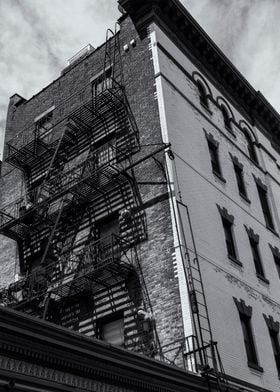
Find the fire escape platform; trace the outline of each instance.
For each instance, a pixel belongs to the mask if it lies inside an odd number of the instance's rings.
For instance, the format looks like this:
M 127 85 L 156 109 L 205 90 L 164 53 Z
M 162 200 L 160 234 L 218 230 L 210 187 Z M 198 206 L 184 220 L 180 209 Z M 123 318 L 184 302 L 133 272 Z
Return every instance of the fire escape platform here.
M 71 275 L 65 276 L 63 280 L 59 282 L 57 287 L 50 286 L 48 290 L 61 298 L 71 296 L 85 291 L 89 291 L 93 294 L 105 288 L 109 288 L 115 284 L 125 280 L 129 273 L 133 270 L 133 266 L 131 264 L 122 262 L 117 258 L 112 258 L 105 261 L 102 261 L 99 266 L 90 265 Z
M 54 151 L 56 142 L 49 145 L 39 138 L 35 139 L 35 138 L 23 146 L 17 146 L 17 140 L 12 140 L 7 143 L 8 147 L 8 156 L 5 161 L 21 170 L 27 170 L 36 165 L 42 160 L 45 160 L 52 157 Z

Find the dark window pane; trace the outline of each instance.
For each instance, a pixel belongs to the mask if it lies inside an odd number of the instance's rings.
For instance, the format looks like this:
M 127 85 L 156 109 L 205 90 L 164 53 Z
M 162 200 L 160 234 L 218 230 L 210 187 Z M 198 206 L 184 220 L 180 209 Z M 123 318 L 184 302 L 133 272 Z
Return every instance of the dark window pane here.
M 211 163 L 213 172 L 217 174 L 221 175 L 221 171 L 219 162 L 218 151 L 218 147 L 212 143 L 210 142 L 208 142 L 208 144 L 210 155 Z
M 223 106 L 221 109 L 224 121 L 225 128 L 229 129 L 230 131 L 231 129 L 231 125 L 229 116 L 227 111 Z
M 207 96 L 204 86 L 200 83 L 197 84 L 197 85 L 199 93 L 200 101 L 201 104 L 207 107 L 208 107 L 208 103 Z
M 270 335 L 273 352 L 277 369 L 279 374 L 280 374 L 280 349 L 278 333 L 275 332 L 269 329 L 269 333 Z
M 280 258 L 275 255 L 273 255 L 276 267 L 278 272 L 279 277 L 280 279 Z
M 257 185 L 257 187 L 261 204 L 265 220 L 267 227 L 272 228 L 270 229 L 274 230 L 274 226 L 271 213 L 270 210 L 267 198 L 267 194 L 266 190 L 261 187 L 262 186 Z
M 97 325 L 96 336 L 100 339 L 112 344 L 120 346 L 124 346 L 124 321 L 123 316 L 120 316 L 120 314 L 116 315 L 112 314 L 111 316 L 97 321 Z
M 252 238 L 250 238 L 250 244 L 252 252 L 254 262 L 257 274 L 264 277 L 264 273 L 262 265 L 260 256 L 258 247 L 258 243 Z
M 240 194 L 241 194 L 246 197 L 247 197 L 245 185 L 243 175 L 243 171 L 239 166 L 235 165 L 234 164 L 234 168 L 235 170 L 237 183 Z
M 236 254 L 232 232 L 232 223 L 227 220 L 223 218 L 222 220 L 225 234 L 225 237 L 228 255 L 234 258 L 236 258 Z
M 249 362 L 253 364 L 258 365 L 258 362 L 252 332 L 250 318 L 240 314 L 240 317 L 243 334 L 245 347 L 248 361 Z
M 244 130 L 244 134 L 246 139 L 248 152 L 249 156 L 254 162 L 258 163 L 258 162 L 255 150 L 254 145 L 251 138 L 246 130 Z

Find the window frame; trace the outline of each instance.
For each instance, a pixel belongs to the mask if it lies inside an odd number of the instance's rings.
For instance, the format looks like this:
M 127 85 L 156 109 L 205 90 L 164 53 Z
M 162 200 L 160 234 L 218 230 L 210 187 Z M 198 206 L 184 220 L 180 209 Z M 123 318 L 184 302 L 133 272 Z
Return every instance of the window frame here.
M 256 184 L 260 202 L 265 222 L 267 228 L 275 232 L 275 230 L 274 221 L 272 217 L 271 208 L 269 203 L 267 191 L 266 187 L 265 187 L 257 181 L 256 180 Z
M 260 277 L 264 278 L 265 276 L 259 249 L 259 243 L 253 238 L 249 236 L 249 239 L 251 251 L 254 263 L 257 276 Z
M 232 132 L 231 119 L 229 114 L 228 111 L 224 105 L 220 105 L 222 106 L 220 108 L 222 113 L 224 124 L 225 129 L 226 129 L 231 132 Z
M 206 89 L 203 84 L 199 81 L 197 81 L 197 87 L 199 94 L 200 104 L 208 110 L 209 110 L 209 104 Z
M 124 319 L 124 315 L 122 311 L 118 311 L 105 316 L 96 320 L 96 337 L 101 340 L 109 344 L 111 344 L 115 345 L 119 347 L 125 347 L 125 341 L 124 324 L 125 320 Z M 104 326 L 105 326 L 117 321 L 122 321 L 122 337 L 121 335 L 122 340 L 122 344 L 116 344 L 109 341 L 104 338 Z
M 228 211 L 217 204 L 218 209 L 222 220 L 223 229 L 224 231 L 225 241 L 227 253 L 227 257 L 235 263 L 239 265 L 240 266 L 242 266 L 242 264 L 238 259 L 238 251 L 235 239 L 235 237 L 233 229 L 234 221 L 234 217 L 228 213 Z
M 279 332 L 277 332 L 273 330 L 270 328 L 268 328 L 269 332 L 270 339 L 271 341 L 272 349 L 274 357 L 275 363 L 277 370 L 279 378 L 280 376 L 280 349 L 279 336 Z
M 247 146 L 248 155 L 251 160 L 257 164 L 258 164 L 258 158 L 256 152 L 254 143 L 250 135 L 248 130 L 246 128 L 242 128 L 242 130 L 246 140 Z
M 235 172 L 237 185 L 239 193 L 243 198 L 248 199 L 247 192 L 244 179 L 244 175 L 243 168 L 235 163 L 233 163 Z
M 276 254 L 273 254 L 274 261 L 278 274 L 280 280 L 280 257 L 275 255 Z
M 227 254 L 230 259 L 238 260 L 237 259 L 237 255 L 235 242 L 233 232 L 233 222 L 230 222 L 229 220 L 222 216 L 222 221 L 225 237 L 226 246 L 227 250 Z
M 258 359 L 253 331 L 251 323 L 251 317 L 248 316 L 242 313 L 239 313 L 244 344 L 248 363 L 248 366 L 252 367 L 257 366 L 259 366 L 259 362 Z
M 252 307 L 245 304 L 244 300 L 240 299 L 239 301 L 237 298 L 233 297 L 236 306 L 239 314 L 240 323 L 245 349 L 247 361 L 247 365 L 251 368 L 260 372 L 263 372 L 263 368 L 259 365 L 259 361 L 252 324 Z

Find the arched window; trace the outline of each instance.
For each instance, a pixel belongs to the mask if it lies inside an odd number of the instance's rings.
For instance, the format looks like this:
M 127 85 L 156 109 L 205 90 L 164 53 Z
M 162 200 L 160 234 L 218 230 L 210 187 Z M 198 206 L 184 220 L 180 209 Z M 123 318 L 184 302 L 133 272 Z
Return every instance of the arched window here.
M 243 130 L 246 140 L 247 144 L 247 148 L 250 159 L 257 163 L 258 163 L 258 161 L 254 145 L 250 135 L 249 134 L 248 132 L 244 127 Z
M 229 115 L 227 109 L 226 110 L 225 106 L 221 106 L 221 109 L 224 121 L 225 128 L 231 131 L 231 124 Z
M 203 83 L 197 82 L 197 87 L 199 92 L 200 102 L 202 105 L 208 108 L 209 107 L 208 102 L 206 90 L 204 86 L 201 84 Z

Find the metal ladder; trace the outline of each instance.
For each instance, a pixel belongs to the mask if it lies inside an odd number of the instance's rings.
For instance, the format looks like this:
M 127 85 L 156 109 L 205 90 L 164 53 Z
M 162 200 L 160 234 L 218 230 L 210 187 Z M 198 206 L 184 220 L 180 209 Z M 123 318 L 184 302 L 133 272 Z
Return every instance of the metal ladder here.
M 217 381 L 220 390 L 222 390 L 221 384 L 228 384 L 227 380 L 218 350 L 217 343 L 213 340 L 213 336 L 209 316 L 205 293 L 202 278 L 198 255 L 189 211 L 187 205 L 180 201 L 176 200 L 178 213 L 179 223 L 181 227 L 182 245 L 182 255 L 184 259 L 184 271 L 186 278 L 188 287 L 190 304 L 193 321 L 194 332 L 194 336 L 188 337 L 186 341 L 187 350 L 186 357 L 195 362 L 194 368 L 210 381 L 212 379 Z M 186 222 L 190 230 L 190 234 L 194 257 L 191 257 L 188 248 L 184 227 L 183 216 L 186 216 Z M 192 340 L 190 343 L 190 337 Z

